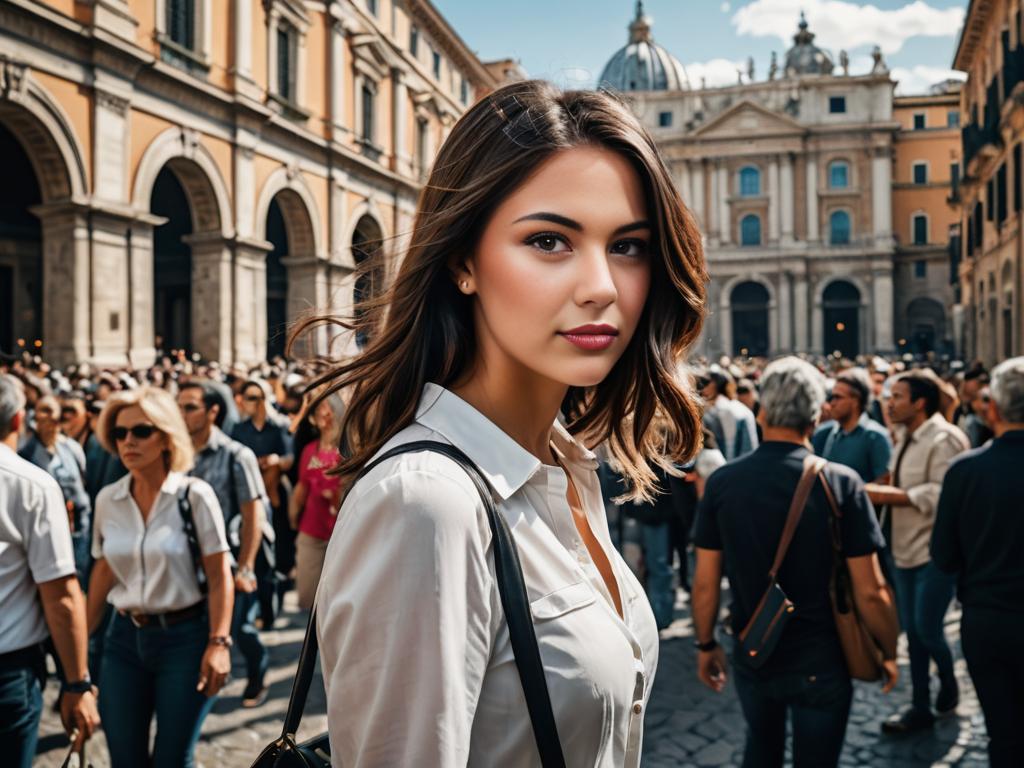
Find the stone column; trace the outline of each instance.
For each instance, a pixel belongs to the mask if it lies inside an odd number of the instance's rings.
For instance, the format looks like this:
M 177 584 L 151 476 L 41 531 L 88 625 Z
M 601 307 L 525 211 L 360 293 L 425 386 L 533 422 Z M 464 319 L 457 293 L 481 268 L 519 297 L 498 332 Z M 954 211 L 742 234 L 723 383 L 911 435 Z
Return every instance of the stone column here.
M 778 343 L 777 352 L 792 352 L 794 348 L 793 333 L 793 320 L 792 316 L 793 308 L 793 296 L 791 276 L 789 272 L 780 270 L 778 274 L 778 322 L 779 326 L 777 335 Z
M 262 240 L 238 238 L 234 244 L 235 253 L 234 264 L 234 316 L 235 320 L 234 337 L 234 355 L 236 362 L 253 363 L 265 360 L 267 345 L 266 257 L 273 247 L 271 243 Z
M 872 229 L 876 245 L 883 247 L 891 242 L 892 232 L 891 183 L 891 161 L 888 149 L 878 148 L 872 158 Z
M 816 158 L 808 154 L 806 166 L 806 194 L 807 216 L 807 242 L 814 243 L 820 241 L 818 203 L 818 176 Z
M 328 263 L 318 258 L 288 258 L 281 259 L 288 272 L 288 286 L 287 313 L 290 321 L 308 315 L 311 310 L 329 308 L 334 311 L 329 298 Z M 323 354 L 328 352 L 328 328 L 318 328 L 306 335 L 296 346 L 297 353 L 301 355 L 310 354 Z
M 808 323 L 809 291 L 809 286 L 808 282 L 803 274 L 794 275 L 793 298 L 794 330 L 794 350 L 800 352 L 807 352 L 810 348 L 810 343 Z
M 787 152 L 782 158 L 780 185 L 781 236 L 782 246 L 793 245 L 795 224 L 793 157 Z
M 697 217 L 699 227 L 706 237 L 710 234 L 710 230 L 705 203 L 705 182 L 703 168 L 703 161 L 698 161 L 693 165 L 691 181 L 693 194 L 692 199 L 692 207 Z
M 345 90 L 344 84 L 348 75 L 348 63 L 345 57 L 346 49 L 344 27 L 340 21 L 335 20 L 332 24 L 330 30 L 329 50 L 330 54 L 330 68 L 328 74 L 330 86 L 330 116 L 333 138 L 339 141 L 345 130 L 346 117 Z M 337 4 L 332 4 L 332 8 L 338 8 Z
M 691 188 L 691 177 L 688 160 L 681 160 L 676 167 L 676 181 L 679 193 L 685 205 L 693 211 L 693 198 Z
M 115 204 L 128 204 L 130 195 L 128 179 L 129 175 L 130 132 L 128 123 L 129 97 L 131 93 L 131 86 L 119 80 L 107 78 L 102 89 L 98 83 L 95 87 L 95 95 L 93 117 L 93 138 L 94 198 Z
M 407 87 L 403 80 L 403 72 L 394 67 L 391 71 L 392 83 L 392 153 L 393 161 L 392 170 L 404 176 L 412 176 L 411 156 L 406 147 L 406 130 L 408 102 Z
M 769 160 L 768 173 L 768 235 L 767 242 L 771 244 L 777 244 L 779 240 L 780 226 L 780 193 L 778 160 L 774 156 Z
M 237 127 L 233 150 L 234 154 L 234 187 L 235 193 L 233 197 L 235 224 L 237 236 L 245 238 L 262 237 L 265 231 L 266 221 L 255 221 L 256 197 L 258 193 L 256 182 L 254 156 L 258 139 L 254 134 Z
M 206 233 L 186 236 L 183 240 L 191 247 L 192 265 L 192 297 L 191 301 L 193 349 L 205 358 L 225 363 L 234 362 L 233 336 L 236 322 L 233 304 L 233 253 L 230 243 L 218 233 Z
M 894 287 L 892 269 L 888 269 L 876 270 L 873 274 L 873 294 L 870 299 L 873 306 L 873 340 L 874 348 L 871 352 L 881 354 L 895 351 L 894 329 L 893 325 L 894 317 Z
M 815 295 L 813 305 L 811 321 L 811 348 L 810 350 L 812 354 L 824 354 L 824 335 L 823 304 L 820 295 Z M 816 289 L 812 288 L 816 293 Z
M 148 367 L 155 360 L 154 295 L 154 261 L 153 238 L 154 229 L 166 222 L 166 218 L 145 214 L 131 222 L 126 256 L 129 287 L 127 326 L 128 330 L 127 349 L 131 363 L 135 368 Z
M 717 171 L 719 179 L 718 184 L 718 202 L 720 213 L 720 219 L 719 234 L 721 242 L 724 245 L 732 243 L 734 239 L 732 235 L 729 197 L 730 193 L 729 173 L 724 163 L 720 163 Z
M 721 212 L 719 201 L 719 182 L 720 178 L 717 167 L 709 164 L 708 170 L 710 177 L 710 197 L 706 204 L 707 220 L 706 224 L 711 246 L 716 247 L 720 244 Z
M 93 28 L 101 29 L 113 34 L 132 44 L 136 44 L 136 31 L 139 24 L 132 13 L 126 0 L 91 0 L 92 10 Z

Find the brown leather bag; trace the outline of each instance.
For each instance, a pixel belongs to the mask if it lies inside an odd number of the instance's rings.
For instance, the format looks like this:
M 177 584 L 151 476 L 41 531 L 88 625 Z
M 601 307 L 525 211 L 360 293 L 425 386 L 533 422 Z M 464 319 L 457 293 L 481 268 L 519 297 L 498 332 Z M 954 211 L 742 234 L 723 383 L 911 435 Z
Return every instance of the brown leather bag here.
M 882 679 L 884 654 L 882 648 L 866 628 L 857 610 L 853 594 L 852 581 L 847 563 L 842 551 L 841 523 L 842 513 L 824 473 L 820 472 L 819 476 L 831 511 L 830 526 L 834 558 L 829 590 L 834 618 L 842 649 L 851 678 L 871 682 Z M 886 584 L 885 589 L 890 592 L 891 621 L 897 627 L 896 602 L 890 586 Z

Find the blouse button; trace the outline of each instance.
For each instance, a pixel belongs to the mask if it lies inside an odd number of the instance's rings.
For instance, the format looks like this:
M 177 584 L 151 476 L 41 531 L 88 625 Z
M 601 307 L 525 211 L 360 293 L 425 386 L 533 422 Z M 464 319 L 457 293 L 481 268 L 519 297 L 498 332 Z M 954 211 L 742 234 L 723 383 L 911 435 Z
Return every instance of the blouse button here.
M 635 702 L 633 705 L 633 712 L 638 715 L 642 713 L 642 702 Z

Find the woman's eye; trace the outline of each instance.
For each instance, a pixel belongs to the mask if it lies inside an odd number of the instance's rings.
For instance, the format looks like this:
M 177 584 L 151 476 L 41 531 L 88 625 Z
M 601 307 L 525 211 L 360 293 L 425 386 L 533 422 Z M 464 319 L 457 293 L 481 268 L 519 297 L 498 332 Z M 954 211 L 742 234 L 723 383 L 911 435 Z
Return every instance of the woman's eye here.
M 638 258 L 646 256 L 648 251 L 648 245 L 645 241 L 639 240 L 626 240 L 615 243 L 612 247 L 612 252 L 621 255 Z
M 532 237 L 527 240 L 527 244 L 547 253 L 555 253 L 570 251 L 568 245 L 562 237 L 552 234 L 540 234 Z

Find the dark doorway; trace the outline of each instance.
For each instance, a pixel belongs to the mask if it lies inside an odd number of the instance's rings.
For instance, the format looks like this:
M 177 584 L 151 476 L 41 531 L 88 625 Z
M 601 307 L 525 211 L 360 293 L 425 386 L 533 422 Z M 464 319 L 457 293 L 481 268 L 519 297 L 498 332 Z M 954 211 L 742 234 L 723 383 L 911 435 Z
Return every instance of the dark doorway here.
M 151 210 L 153 214 L 167 218 L 167 222 L 154 230 L 153 239 L 154 267 L 154 333 L 158 340 L 155 345 L 158 351 L 184 350 L 187 354 L 192 348 L 192 324 L 191 285 L 192 267 L 191 248 L 183 239 L 194 231 L 189 201 L 179 179 L 171 169 L 165 166 L 157 176 L 151 198 Z
M 353 302 L 357 320 L 361 320 L 366 313 L 362 303 L 375 295 L 380 275 L 380 268 L 375 257 L 381 246 L 382 232 L 374 219 L 364 215 L 359 221 L 353 234 L 351 248 L 357 271 L 357 275 L 353 291 Z M 356 335 L 356 342 L 361 350 L 369 340 L 370 330 L 361 325 Z
M 832 355 L 838 352 L 842 357 L 853 358 L 860 352 L 859 328 L 860 294 L 856 286 L 846 281 L 836 281 L 829 284 L 823 293 L 824 339 L 824 351 L 826 355 Z
M 289 246 L 284 216 L 276 196 L 270 203 L 267 217 L 266 238 L 273 246 L 271 251 L 267 254 L 266 269 L 267 360 L 284 355 L 287 338 L 287 310 L 288 278 L 287 269 L 282 263 L 282 259 L 289 255 Z
M 942 305 L 938 301 L 925 297 L 919 297 L 910 302 L 907 309 L 907 317 L 909 322 L 911 351 L 916 354 L 924 354 L 938 350 L 940 343 L 944 340 L 945 322 L 945 311 Z
M 754 356 L 767 356 L 769 352 L 769 295 L 766 287 L 759 283 L 749 281 L 738 284 L 733 290 L 730 299 L 733 335 L 733 355 Z
M 8 183 L 0 184 L 0 351 L 9 353 L 27 350 L 37 353 L 40 349 L 36 342 L 43 343 L 43 303 L 42 232 L 39 219 L 30 212 L 30 208 L 43 202 L 35 171 L 20 141 L 0 121 L 0 156 L 3 160 L 3 174 Z

